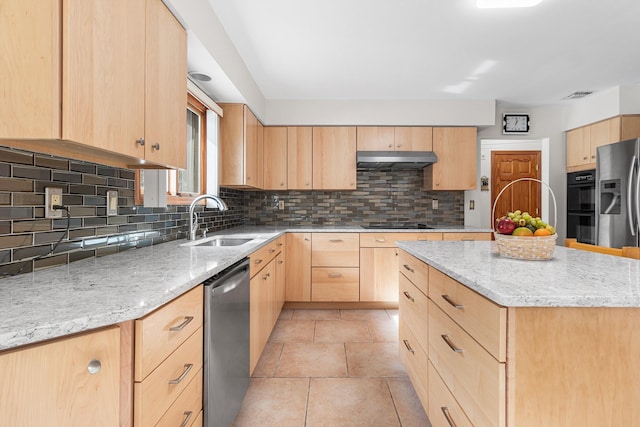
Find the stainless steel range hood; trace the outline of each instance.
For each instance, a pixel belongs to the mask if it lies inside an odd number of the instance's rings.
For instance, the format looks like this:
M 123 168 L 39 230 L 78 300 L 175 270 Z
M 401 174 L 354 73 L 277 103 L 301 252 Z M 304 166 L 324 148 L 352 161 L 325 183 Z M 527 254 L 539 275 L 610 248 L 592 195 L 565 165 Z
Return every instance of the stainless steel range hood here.
M 421 151 L 417 152 L 405 151 L 357 151 L 357 168 L 398 169 L 420 169 L 438 161 L 435 153 L 431 151 Z

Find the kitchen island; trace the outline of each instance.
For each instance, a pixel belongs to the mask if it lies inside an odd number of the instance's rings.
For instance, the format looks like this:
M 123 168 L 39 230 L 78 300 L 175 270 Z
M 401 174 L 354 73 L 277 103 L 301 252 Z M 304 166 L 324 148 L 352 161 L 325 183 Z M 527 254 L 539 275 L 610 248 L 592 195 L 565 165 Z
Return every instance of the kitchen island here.
M 400 351 L 409 375 L 434 426 L 447 425 L 532 426 L 634 426 L 640 418 L 640 364 L 640 307 L 640 261 L 558 247 L 551 261 L 524 261 L 501 257 L 493 242 L 398 242 L 401 251 Z

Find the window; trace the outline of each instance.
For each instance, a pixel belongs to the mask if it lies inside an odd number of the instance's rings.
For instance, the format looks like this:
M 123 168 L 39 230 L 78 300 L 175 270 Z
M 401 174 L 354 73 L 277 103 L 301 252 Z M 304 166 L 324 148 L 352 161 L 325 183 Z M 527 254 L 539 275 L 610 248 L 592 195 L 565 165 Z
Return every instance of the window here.
M 217 112 L 213 113 L 201 102 L 189 93 L 186 114 L 187 130 L 186 134 L 187 144 L 187 169 L 167 170 L 166 177 L 167 205 L 189 204 L 194 197 L 207 192 L 206 169 L 207 159 L 215 161 L 211 164 L 217 163 L 217 153 L 207 153 L 207 145 L 217 149 Z M 136 176 L 138 184 L 136 195 L 136 204 L 144 204 L 144 179 L 146 174 L 148 180 L 150 174 L 137 171 Z M 152 179 L 164 179 L 155 174 Z M 207 122 L 212 129 L 207 129 Z M 217 188 L 210 191 L 215 193 Z

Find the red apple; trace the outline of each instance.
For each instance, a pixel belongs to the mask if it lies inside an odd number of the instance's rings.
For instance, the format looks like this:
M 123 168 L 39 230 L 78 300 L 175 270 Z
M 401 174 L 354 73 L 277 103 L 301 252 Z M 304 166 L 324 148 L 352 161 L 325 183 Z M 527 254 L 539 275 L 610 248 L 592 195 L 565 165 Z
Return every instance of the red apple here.
M 516 225 L 512 219 L 508 218 L 504 218 L 498 223 L 497 230 L 500 234 L 505 234 L 510 235 L 516 227 Z

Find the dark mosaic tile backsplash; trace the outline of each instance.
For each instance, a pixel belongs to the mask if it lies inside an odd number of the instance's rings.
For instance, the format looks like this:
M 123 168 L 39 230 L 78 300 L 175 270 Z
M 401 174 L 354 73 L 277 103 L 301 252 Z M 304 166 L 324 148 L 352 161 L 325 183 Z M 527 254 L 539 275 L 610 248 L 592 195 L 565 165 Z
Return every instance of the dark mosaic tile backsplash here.
M 169 206 L 165 208 L 147 208 L 135 205 L 135 171 L 4 148 L 0 148 L 0 277 L 10 274 L 25 273 L 86 258 L 101 256 L 187 237 L 188 228 L 188 206 Z M 244 217 L 243 194 L 236 190 L 222 188 L 219 193 L 229 206 L 229 211 L 223 212 L 198 208 L 200 226 L 215 231 L 242 225 Z M 49 186 L 61 187 L 63 191 L 63 204 L 69 208 L 71 218 L 69 235 L 64 238 L 51 254 L 53 246 L 65 232 L 68 219 L 44 219 L 44 188 Z M 118 190 L 118 216 L 106 216 L 106 194 L 107 190 Z
M 183 238 L 188 234 L 188 205 L 148 208 L 135 205 L 135 171 L 0 147 L 0 277 L 12 274 L 25 273 L 86 258 L 106 255 Z M 329 225 L 344 226 L 384 224 L 393 225 L 408 225 L 425 222 L 436 225 L 462 225 L 464 221 L 464 195 L 463 191 L 445 192 L 422 192 L 422 170 L 358 170 L 357 191 L 242 191 L 221 187 L 220 196 L 229 204 L 228 212 L 198 208 L 200 227 L 215 231 L 243 225 Z M 63 187 L 63 203 L 70 211 L 70 230 L 51 254 L 54 245 L 65 233 L 67 218 L 44 219 L 44 189 L 49 186 Z M 107 190 L 118 190 L 118 216 L 106 216 L 106 194 Z M 433 198 L 438 199 L 439 209 L 431 210 Z M 284 201 L 284 209 L 278 210 L 279 201 Z
M 464 191 L 423 191 L 423 170 L 390 170 L 368 169 L 358 170 L 356 191 L 244 191 L 244 201 L 246 212 L 246 224 L 261 225 L 332 225 L 343 226 L 389 224 L 396 225 L 409 225 L 417 223 L 425 223 L 437 225 L 464 225 Z M 432 199 L 438 199 L 438 210 L 432 209 Z M 284 209 L 278 210 L 279 201 L 284 201 Z

